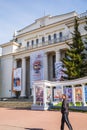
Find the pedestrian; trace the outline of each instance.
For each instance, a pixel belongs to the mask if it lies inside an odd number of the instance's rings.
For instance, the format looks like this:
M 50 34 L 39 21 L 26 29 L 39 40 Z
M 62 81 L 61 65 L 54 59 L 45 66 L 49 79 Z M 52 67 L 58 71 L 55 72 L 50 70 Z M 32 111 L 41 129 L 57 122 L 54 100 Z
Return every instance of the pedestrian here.
M 65 94 L 63 94 L 62 97 L 63 101 L 62 102 L 61 111 L 62 115 L 61 124 L 61 130 L 64 130 L 64 125 L 66 122 L 67 127 L 68 125 L 69 130 L 73 130 L 68 118 L 69 112 L 68 107 L 69 109 L 69 102 L 68 104 L 67 98 Z

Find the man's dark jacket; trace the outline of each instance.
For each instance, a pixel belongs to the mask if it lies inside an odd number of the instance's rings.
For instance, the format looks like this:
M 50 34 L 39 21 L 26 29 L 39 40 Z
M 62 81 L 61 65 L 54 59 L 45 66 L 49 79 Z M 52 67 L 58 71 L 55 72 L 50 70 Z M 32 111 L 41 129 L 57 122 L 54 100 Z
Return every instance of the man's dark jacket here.
M 69 112 L 68 107 L 69 109 L 69 104 L 67 100 L 65 99 L 63 99 L 62 103 L 61 112 L 62 114 L 67 113 L 68 115 Z

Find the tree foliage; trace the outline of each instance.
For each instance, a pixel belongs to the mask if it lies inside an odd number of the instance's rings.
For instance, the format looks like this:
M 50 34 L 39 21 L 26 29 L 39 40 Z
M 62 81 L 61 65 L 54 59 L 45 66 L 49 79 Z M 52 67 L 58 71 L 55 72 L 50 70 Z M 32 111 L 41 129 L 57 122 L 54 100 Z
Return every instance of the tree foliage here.
M 67 69 L 63 72 L 69 76 L 66 78 L 70 79 L 74 79 L 82 77 L 85 75 L 84 70 L 85 72 L 85 67 L 86 67 L 85 64 L 86 55 L 84 51 L 85 50 L 85 46 L 83 41 L 82 40 L 81 34 L 79 30 L 79 24 L 78 22 L 79 20 L 76 16 L 74 23 L 74 33 L 72 35 L 72 43 L 69 44 L 68 42 L 69 49 L 67 49 L 65 56 L 64 60 L 63 58 L 64 67 Z

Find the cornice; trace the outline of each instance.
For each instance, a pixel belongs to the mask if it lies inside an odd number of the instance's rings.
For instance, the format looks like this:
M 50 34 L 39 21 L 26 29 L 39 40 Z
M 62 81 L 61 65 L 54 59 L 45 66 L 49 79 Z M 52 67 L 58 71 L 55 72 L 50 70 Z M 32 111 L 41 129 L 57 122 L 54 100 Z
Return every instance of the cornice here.
M 13 45 L 19 46 L 19 44 L 15 42 L 10 42 L 6 43 L 0 45 L 1 48 Z
M 65 25 L 68 23 L 72 23 L 70 22 L 73 21 L 75 17 L 70 17 L 70 18 L 62 20 L 63 21 L 59 21 L 52 24 L 46 25 L 43 27 L 38 28 L 24 33 L 17 35 L 16 38 L 18 38 L 31 34 L 35 33 L 46 30 L 50 28 L 52 28 L 56 26 L 58 26 L 62 24 L 66 24 Z
M 78 21 L 79 25 L 86 22 L 86 19 L 82 17 L 80 19 L 78 16 Z M 74 19 L 72 20 L 71 21 L 66 23 L 67 28 L 68 27 L 70 27 L 74 26 Z

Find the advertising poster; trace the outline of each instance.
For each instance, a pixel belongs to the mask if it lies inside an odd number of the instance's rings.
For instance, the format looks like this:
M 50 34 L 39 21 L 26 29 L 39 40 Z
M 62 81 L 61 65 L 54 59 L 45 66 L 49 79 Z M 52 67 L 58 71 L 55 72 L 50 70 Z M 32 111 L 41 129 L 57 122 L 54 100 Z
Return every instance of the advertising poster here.
M 70 87 L 64 87 L 64 94 L 66 94 L 68 98 L 68 101 L 71 102 L 72 102 L 72 88 Z
M 22 69 L 21 68 L 17 68 L 13 70 L 13 90 L 16 91 L 21 91 L 21 81 Z
M 54 90 L 54 101 L 62 101 L 62 87 L 61 86 L 57 86 Z
M 43 80 L 44 78 L 44 72 L 43 61 L 44 55 L 43 51 L 38 51 L 40 52 L 33 52 L 30 56 L 30 71 L 31 85 L 33 81 Z
M 63 68 L 63 64 L 60 60 L 59 62 L 56 62 L 55 65 L 55 70 L 56 80 L 60 81 L 63 80 L 63 77 L 67 77 L 67 75 L 63 73 L 65 72 L 62 70 L 65 70 L 64 66 Z
M 36 86 L 35 88 L 36 98 L 36 102 L 43 103 L 43 87 L 39 86 Z
M 82 88 L 80 87 L 76 87 L 75 90 L 75 98 L 76 102 L 82 102 Z
M 47 99 L 48 102 L 50 102 L 52 97 L 52 92 L 50 87 L 46 87 Z
M 85 91 L 85 100 L 87 103 L 87 86 L 84 87 Z

